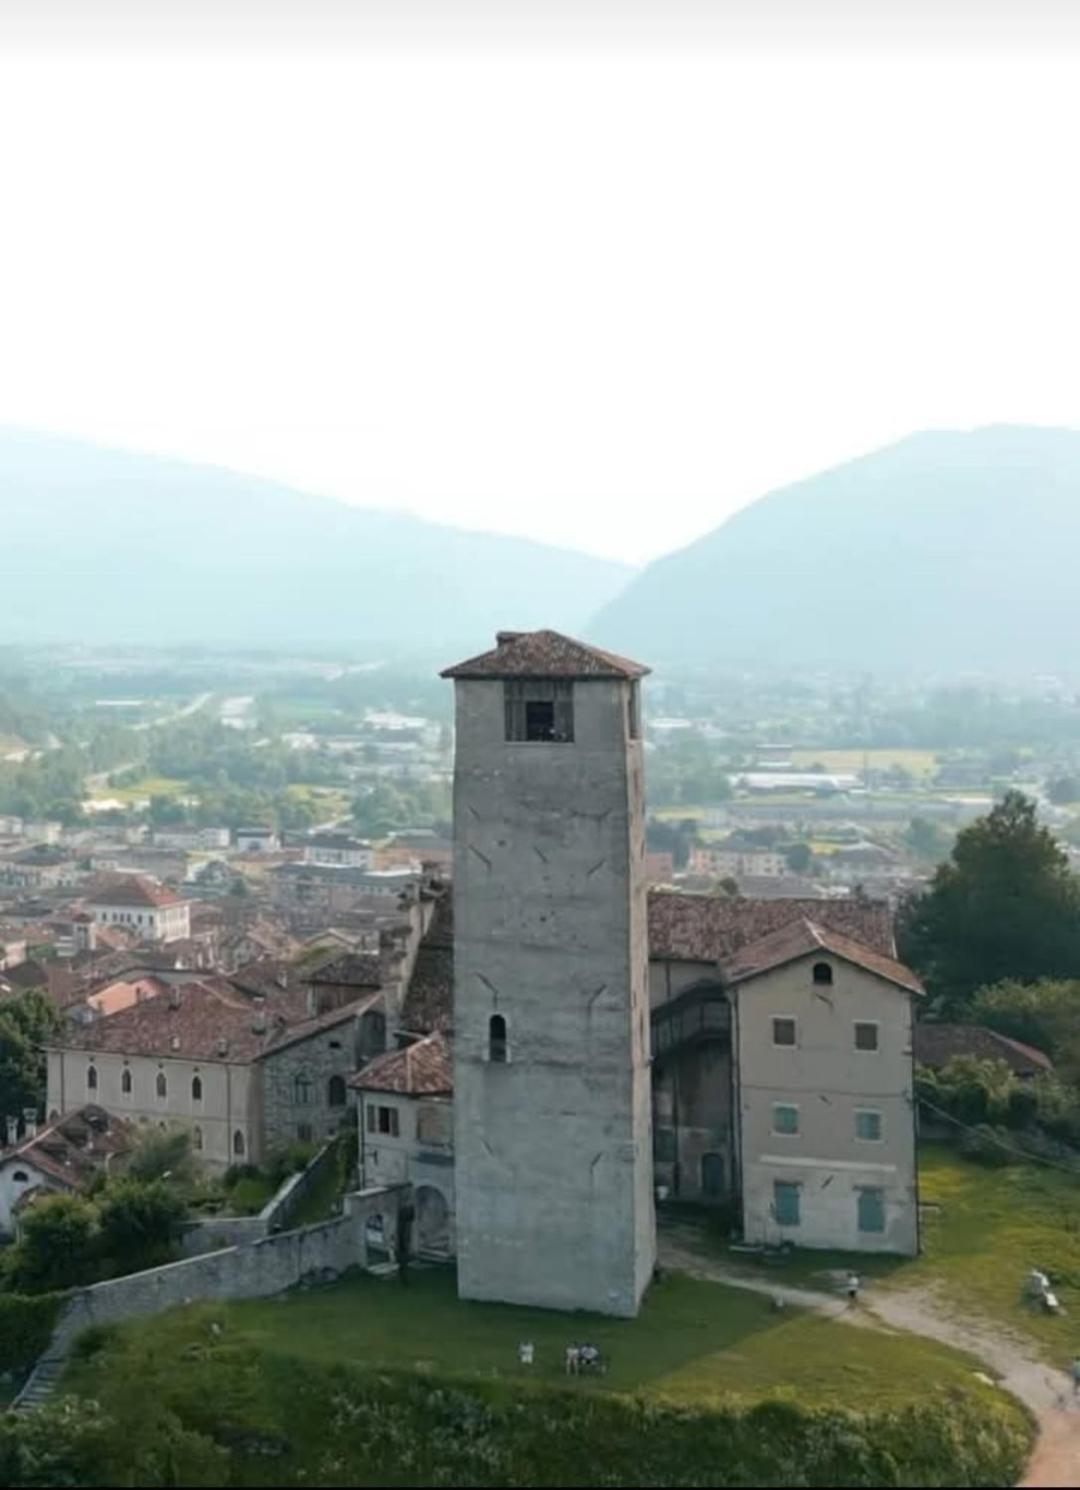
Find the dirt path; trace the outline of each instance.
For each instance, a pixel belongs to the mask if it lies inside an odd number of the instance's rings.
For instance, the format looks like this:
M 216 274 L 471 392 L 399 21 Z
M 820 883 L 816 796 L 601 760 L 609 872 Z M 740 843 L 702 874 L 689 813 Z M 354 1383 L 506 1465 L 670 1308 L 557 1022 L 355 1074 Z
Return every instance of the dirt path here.
M 860 1306 L 852 1311 L 844 1298 L 828 1292 L 777 1285 L 703 1257 L 676 1236 L 660 1237 L 660 1264 L 670 1269 L 780 1299 L 789 1304 L 812 1309 L 845 1322 L 873 1327 L 875 1322 L 916 1333 L 963 1350 L 983 1360 L 1005 1388 L 1028 1406 L 1038 1420 L 1039 1434 L 1022 1486 L 1073 1490 L 1080 1482 L 1080 1400 L 1074 1405 L 1068 1377 L 1033 1357 L 1022 1342 L 986 1327 L 958 1321 L 926 1290 L 895 1291 L 863 1287 Z

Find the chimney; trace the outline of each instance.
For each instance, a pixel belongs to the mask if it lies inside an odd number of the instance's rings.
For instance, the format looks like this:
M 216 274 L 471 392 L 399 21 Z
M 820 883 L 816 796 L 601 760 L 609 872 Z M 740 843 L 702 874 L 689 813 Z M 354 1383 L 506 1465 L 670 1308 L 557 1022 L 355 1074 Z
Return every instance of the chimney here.
M 253 1033 L 260 1035 L 265 1034 L 267 1029 L 266 1006 L 266 999 L 261 996 L 257 996 L 252 999 L 253 1007 L 251 1028 Z
M 496 642 L 497 646 L 502 646 L 515 641 L 527 633 L 519 632 L 521 631 L 501 630 L 496 633 Z
M 28 1107 L 23 1109 L 24 1128 L 24 1136 L 27 1141 L 36 1137 L 38 1125 L 37 1118 L 37 1110 L 33 1107 Z
M 14 1147 L 18 1141 L 18 1129 L 19 1121 L 17 1116 L 9 1115 L 6 1119 L 6 1142 L 9 1147 Z

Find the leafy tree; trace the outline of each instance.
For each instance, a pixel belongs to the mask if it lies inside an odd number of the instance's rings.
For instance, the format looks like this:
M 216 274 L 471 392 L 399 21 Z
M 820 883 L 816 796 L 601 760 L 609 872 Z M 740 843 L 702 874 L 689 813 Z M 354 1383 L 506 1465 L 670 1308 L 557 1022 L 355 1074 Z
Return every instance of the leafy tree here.
M 920 817 L 913 817 L 903 835 L 906 846 L 915 857 L 927 863 L 938 863 L 947 857 L 952 837 L 949 832 L 927 819 Z
M 162 1130 L 149 1128 L 138 1134 L 126 1166 L 126 1177 L 148 1183 L 168 1177 L 179 1185 L 189 1183 L 194 1175 L 194 1163 L 189 1132 L 180 1128 Z
M 57 1403 L 48 1403 L 34 1412 L 22 1414 L 0 1413 L 0 1484 L 11 1487 L 71 1487 L 108 1482 L 97 1477 L 99 1468 L 104 1462 L 109 1442 L 116 1439 L 116 1426 L 104 1415 L 96 1402 L 66 1396 Z
M 87 1281 L 88 1267 L 94 1257 L 96 1214 L 94 1206 L 77 1195 L 58 1194 L 45 1197 L 29 1208 L 23 1217 L 21 1239 L 4 1257 L 4 1270 L 10 1284 L 19 1292 L 38 1293 L 67 1288 Z
M 1029 984 L 1007 980 L 977 992 L 971 1006 L 971 1018 L 1002 1034 L 1021 1041 L 1045 1052 L 1052 1058 L 1062 1076 L 1080 1085 L 1080 981 L 1044 980 Z
M 40 1114 L 44 1108 L 46 1085 L 46 1059 L 43 1047 L 59 1031 L 60 1019 L 41 993 L 30 991 L 0 1004 L 0 1115 L 22 1113 L 23 1109 L 32 1107 Z
M 785 860 L 789 869 L 796 874 L 805 874 L 811 867 L 813 855 L 810 845 L 803 840 L 792 844 L 784 850 Z
M 1035 803 L 1013 790 L 987 815 L 958 834 L 950 861 L 939 865 L 927 892 L 902 906 L 898 927 L 901 955 L 925 978 L 938 1010 L 951 1013 L 966 1010 L 976 989 L 1009 978 L 1025 981 L 1080 975 L 1080 888 L 1069 870 L 1067 857 L 1047 829 L 1037 824 Z
M 148 1183 L 128 1177 L 110 1183 L 98 1204 L 98 1243 L 101 1253 L 119 1274 L 159 1265 L 169 1260 L 186 1208 L 180 1195 L 161 1178 Z

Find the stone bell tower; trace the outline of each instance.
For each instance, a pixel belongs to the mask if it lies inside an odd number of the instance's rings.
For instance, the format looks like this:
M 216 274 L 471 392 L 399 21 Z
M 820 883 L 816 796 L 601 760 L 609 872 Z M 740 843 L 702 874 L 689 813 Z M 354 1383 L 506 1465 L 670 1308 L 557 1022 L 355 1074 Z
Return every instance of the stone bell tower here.
M 496 649 L 443 672 L 455 682 L 454 870 L 455 974 L 454 1001 L 455 1175 L 459 1292 L 462 1297 L 634 1316 L 655 1263 L 650 1104 L 647 915 L 639 681 L 648 669 L 549 631 L 498 634 Z

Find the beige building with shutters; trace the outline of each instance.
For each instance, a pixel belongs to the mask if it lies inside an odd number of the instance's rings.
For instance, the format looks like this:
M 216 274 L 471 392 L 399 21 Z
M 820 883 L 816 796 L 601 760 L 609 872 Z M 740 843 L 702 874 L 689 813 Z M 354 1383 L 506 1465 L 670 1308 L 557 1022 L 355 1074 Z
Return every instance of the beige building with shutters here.
M 919 1250 L 913 1056 L 914 1003 L 923 991 L 917 979 L 903 965 L 804 918 L 748 947 L 719 967 L 720 978 L 731 1007 L 734 1098 L 733 1142 L 745 1242 L 772 1245 L 787 1241 L 799 1246 L 912 1255 Z

